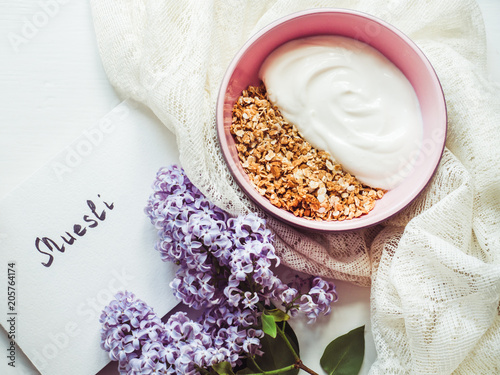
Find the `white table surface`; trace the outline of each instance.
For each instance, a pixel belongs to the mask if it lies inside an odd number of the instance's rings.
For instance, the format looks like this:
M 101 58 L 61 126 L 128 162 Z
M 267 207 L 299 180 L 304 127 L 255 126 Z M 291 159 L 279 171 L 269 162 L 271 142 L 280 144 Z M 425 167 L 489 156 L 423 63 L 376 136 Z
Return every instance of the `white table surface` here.
M 1 0 L 0 5 L 0 198 L 4 196 L 54 156 L 121 101 L 109 83 L 102 67 L 97 49 L 89 5 L 83 1 L 68 1 L 58 9 L 52 8 L 51 14 L 45 18 L 39 15 L 41 9 L 39 2 L 24 0 Z M 333 308 L 333 313 L 316 325 L 306 327 L 301 321 L 295 326 L 303 349 L 305 363 L 320 372 L 319 359 L 326 344 L 334 338 L 360 325 L 367 325 L 365 362 L 360 374 L 366 374 L 376 355 L 370 331 L 369 304 L 369 289 L 357 287 L 345 282 L 336 282 L 340 298 Z M 479 0 L 487 31 L 490 80 L 500 84 L 500 0 Z M 19 351 L 16 360 L 16 374 L 38 374 L 27 359 Z M 36 30 L 30 30 L 29 38 L 12 42 L 13 34 L 21 35 L 26 19 L 31 20 L 38 16 Z M 7 348 L 6 332 L 0 331 L 0 349 Z M 0 373 L 4 374 L 7 360 L 3 354 L 0 358 Z M 116 365 L 111 364 L 101 374 L 116 374 Z

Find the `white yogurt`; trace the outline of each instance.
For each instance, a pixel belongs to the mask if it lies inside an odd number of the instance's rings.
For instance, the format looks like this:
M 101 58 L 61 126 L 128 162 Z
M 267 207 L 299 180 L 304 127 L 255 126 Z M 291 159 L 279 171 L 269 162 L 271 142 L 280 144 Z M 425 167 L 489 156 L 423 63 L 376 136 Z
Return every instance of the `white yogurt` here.
M 392 189 L 406 176 L 409 166 L 420 148 L 423 127 L 418 100 L 412 86 L 398 68 L 380 53 L 366 44 L 347 37 L 324 35 L 294 40 L 279 47 L 265 60 L 259 74 L 265 85 L 271 102 L 278 106 L 286 120 L 296 126 L 305 139 L 315 147 L 326 151 L 350 173 L 369 186 L 385 189 Z

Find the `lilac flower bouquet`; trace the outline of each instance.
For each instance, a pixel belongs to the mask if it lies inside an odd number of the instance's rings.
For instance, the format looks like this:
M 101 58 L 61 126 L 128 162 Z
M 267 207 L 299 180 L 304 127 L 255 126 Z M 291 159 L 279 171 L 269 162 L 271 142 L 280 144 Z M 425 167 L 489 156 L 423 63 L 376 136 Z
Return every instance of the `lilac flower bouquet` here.
M 159 238 L 156 247 L 163 261 L 173 262 L 180 267 L 170 285 L 175 296 L 191 309 L 200 310 L 199 318 L 193 320 L 184 312 L 175 313 L 164 323 L 147 304 L 128 292 L 119 293 L 101 314 L 101 347 L 108 352 L 111 359 L 119 362 L 120 374 L 296 374 L 300 368 L 311 374 L 316 374 L 304 365 L 299 357 L 297 340 L 286 320 L 302 312 L 312 324 L 318 316 L 330 313 L 330 306 L 337 298 L 334 285 L 317 277 L 285 283 L 272 270 L 280 264 L 273 245 L 273 237 L 264 220 L 255 214 L 233 217 L 211 203 L 189 180 L 182 169 L 175 165 L 158 171 L 146 209 L 147 214 L 158 231 Z

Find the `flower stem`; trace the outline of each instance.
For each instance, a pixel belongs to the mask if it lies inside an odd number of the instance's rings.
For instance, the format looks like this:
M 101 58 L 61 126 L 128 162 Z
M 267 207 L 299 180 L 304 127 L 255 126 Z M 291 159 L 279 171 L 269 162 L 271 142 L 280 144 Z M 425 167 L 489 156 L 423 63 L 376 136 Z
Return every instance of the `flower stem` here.
M 295 350 L 288 339 L 284 331 L 285 327 L 285 323 L 282 329 L 278 324 L 277 327 L 277 331 L 284 341 L 289 349 L 296 360 L 296 362 L 293 366 L 293 368 L 299 368 L 312 375 L 318 375 L 316 372 L 304 365 L 298 354 L 297 354 Z
M 265 371 L 261 369 L 257 366 L 258 370 L 262 372 L 247 374 L 250 375 L 273 375 L 282 373 L 295 369 L 301 369 L 308 373 L 312 375 L 319 375 L 314 371 L 303 364 L 303 363 L 299 358 L 295 363 L 289 366 L 274 370 L 266 371 Z M 254 360 L 254 364 L 256 364 Z
M 295 365 L 295 368 L 299 368 L 303 370 L 312 375 L 319 375 L 314 371 L 303 364 L 303 362 L 299 359 Z
M 278 369 L 274 370 L 267 371 L 263 371 L 258 373 L 253 373 L 247 375 L 270 375 L 279 374 L 288 371 L 298 368 L 296 365 L 297 364 L 292 364 L 292 365 Z
M 255 360 L 254 356 L 250 356 L 252 357 L 249 357 L 256 368 L 256 369 L 262 373 L 266 372 L 265 371 L 261 369 L 257 362 Z
M 308 373 L 312 375 L 320 375 L 316 373 L 316 372 L 304 365 L 302 361 L 297 353 L 291 344 L 288 338 L 285 333 L 286 321 L 284 321 L 281 328 L 279 324 L 275 323 L 277 328 L 277 332 L 283 340 L 295 359 L 296 361 L 294 364 L 280 369 L 268 371 L 263 371 L 258 365 L 255 361 L 253 357 L 250 358 L 260 373 L 248 374 L 249 375 L 268 375 L 277 374 L 288 371 L 294 369 L 301 369 Z M 265 307 L 260 303 L 258 303 L 258 306 L 262 312 L 265 312 Z
M 277 331 L 278 333 L 282 338 L 294 357 L 298 362 L 300 359 L 300 358 L 291 344 L 286 335 L 284 332 L 284 329 L 283 329 L 277 325 Z

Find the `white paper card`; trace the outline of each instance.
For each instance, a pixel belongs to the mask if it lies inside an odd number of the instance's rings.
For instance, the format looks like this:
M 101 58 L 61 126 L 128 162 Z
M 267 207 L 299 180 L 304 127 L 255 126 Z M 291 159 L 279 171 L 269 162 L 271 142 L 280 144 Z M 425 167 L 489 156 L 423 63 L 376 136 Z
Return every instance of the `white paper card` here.
M 174 136 L 144 107 L 125 100 L 77 140 L 0 203 L 0 274 L 4 306 L 0 323 L 7 332 L 15 335 L 15 341 L 42 374 L 94 374 L 109 362 L 107 354 L 100 347 L 100 313 L 118 290 L 130 290 L 153 307 L 160 318 L 177 304 L 168 285 L 175 271 L 173 265 L 162 262 L 159 253 L 154 250 L 156 231 L 143 212 L 157 171 L 160 167 L 178 163 L 178 153 Z M 12 303 L 8 305 L 7 286 L 14 281 Z M 11 261 L 15 264 L 9 278 L 8 265 Z

